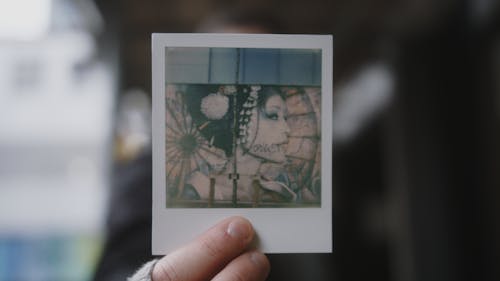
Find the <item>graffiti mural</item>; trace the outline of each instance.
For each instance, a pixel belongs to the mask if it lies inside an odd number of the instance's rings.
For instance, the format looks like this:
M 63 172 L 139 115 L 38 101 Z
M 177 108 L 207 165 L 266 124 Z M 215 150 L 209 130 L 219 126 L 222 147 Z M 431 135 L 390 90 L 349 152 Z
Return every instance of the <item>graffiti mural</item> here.
M 166 85 L 165 98 L 165 136 L 167 207 L 321 207 L 321 87 L 315 86 L 240 84 L 207 84 L 174 83 Z

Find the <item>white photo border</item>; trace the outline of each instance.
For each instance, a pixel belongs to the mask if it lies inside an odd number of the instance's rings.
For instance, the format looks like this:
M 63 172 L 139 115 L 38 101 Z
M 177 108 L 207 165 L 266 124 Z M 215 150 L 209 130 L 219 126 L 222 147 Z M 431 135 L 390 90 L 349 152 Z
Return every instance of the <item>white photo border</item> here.
M 152 37 L 152 133 L 153 188 L 152 197 L 153 202 L 152 215 L 152 255 L 164 255 L 188 242 L 217 222 L 227 217 L 237 215 L 245 217 L 251 221 L 258 236 L 258 248 L 266 253 L 329 253 L 333 250 L 332 229 L 332 93 L 333 36 L 329 35 L 285 35 L 251 34 L 166 34 L 154 33 Z M 164 104 L 165 92 L 165 47 L 214 47 L 235 48 L 322 49 L 321 68 L 321 155 L 321 206 L 316 208 L 167 208 L 165 202 L 166 198 L 165 165 L 165 108 Z

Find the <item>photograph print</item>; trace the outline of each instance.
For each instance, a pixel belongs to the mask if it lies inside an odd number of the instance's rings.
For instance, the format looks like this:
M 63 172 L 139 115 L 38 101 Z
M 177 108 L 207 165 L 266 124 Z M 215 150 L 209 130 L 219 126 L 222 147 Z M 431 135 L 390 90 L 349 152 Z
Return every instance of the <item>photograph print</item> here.
M 165 150 L 166 208 L 274 208 L 321 207 L 321 68 L 322 58 L 321 49 L 177 47 L 165 47 Z

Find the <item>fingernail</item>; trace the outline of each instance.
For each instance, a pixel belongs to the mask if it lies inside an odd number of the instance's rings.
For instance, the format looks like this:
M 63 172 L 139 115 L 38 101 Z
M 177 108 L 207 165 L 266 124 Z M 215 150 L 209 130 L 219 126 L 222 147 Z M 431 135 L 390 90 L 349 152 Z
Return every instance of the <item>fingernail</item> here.
M 250 226 L 248 222 L 247 222 L 242 219 L 235 219 L 228 225 L 227 232 L 230 236 L 240 240 L 245 240 L 243 241 L 250 240 L 250 239 L 252 232 L 251 226 Z
M 254 252 L 250 254 L 250 259 L 255 265 L 259 266 L 263 266 L 264 264 L 264 258 L 262 254 L 257 252 Z
M 270 265 L 268 260 L 266 256 L 263 254 L 259 252 L 252 252 L 250 255 L 250 259 L 252 263 L 256 266 L 263 275 L 264 278 L 262 279 L 263 281 L 268 274 L 269 274 L 270 270 Z

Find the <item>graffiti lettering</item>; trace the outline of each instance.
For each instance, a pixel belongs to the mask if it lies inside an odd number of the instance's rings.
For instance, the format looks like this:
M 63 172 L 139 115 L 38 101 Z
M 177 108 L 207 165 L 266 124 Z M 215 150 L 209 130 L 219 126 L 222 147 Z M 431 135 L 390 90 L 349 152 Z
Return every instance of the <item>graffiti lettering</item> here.
M 256 144 L 251 148 L 251 152 L 256 153 L 272 153 L 281 152 L 282 150 L 282 146 L 277 144 Z

